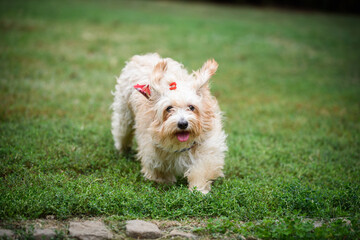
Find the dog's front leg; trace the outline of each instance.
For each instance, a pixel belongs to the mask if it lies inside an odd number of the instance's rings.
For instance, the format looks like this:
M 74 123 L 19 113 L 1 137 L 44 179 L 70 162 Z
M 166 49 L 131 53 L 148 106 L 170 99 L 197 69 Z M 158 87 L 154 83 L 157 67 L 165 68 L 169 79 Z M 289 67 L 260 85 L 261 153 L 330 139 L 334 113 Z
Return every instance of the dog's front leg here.
M 189 188 L 192 192 L 194 189 L 206 194 L 211 190 L 211 185 L 212 181 L 219 177 L 223 177 L 224 176 L 222 171 L 224 163 L 223 154 L 219 153 L 220 154 L 208 154 L 198 155 L 198 157 L 192 156 L 190 157 L 195 157 L 194 163 L 188 170 L 185 174 L 188 180 Z
M 155 168 L 147 166 L 148 165 L 143 165 L 141 172 L 143 173 L 145 178 L 152 181 L 159 183 L 171 184 L 176 182 L 176 178 L 172 173 L 168 173 L 163 171 L 159 168 Z
M 142 169 L 141 171 L 146 179 L 160 183 L 172 184 L 172 183 L 176 182 L 176 178 L 172 172 L 169 172 L 165 161 L 162 160 L 160 156 L 159 156 L 155 153 L 155 149 L 151 146 L 147 145 L 146 147 L 144 146 L 140 152 L 139 150 L 139 156 L 141 160 Z

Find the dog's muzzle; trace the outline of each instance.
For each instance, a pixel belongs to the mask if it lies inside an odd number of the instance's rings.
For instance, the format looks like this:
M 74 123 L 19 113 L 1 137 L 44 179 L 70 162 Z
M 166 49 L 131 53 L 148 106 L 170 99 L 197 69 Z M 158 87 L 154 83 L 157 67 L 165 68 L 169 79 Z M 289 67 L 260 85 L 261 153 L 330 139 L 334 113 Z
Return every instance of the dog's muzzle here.
M 184 130 L 188 127 L 188 121 L 184 120 L 186 119 L 181 119 L 178 123 L 178 128 Z

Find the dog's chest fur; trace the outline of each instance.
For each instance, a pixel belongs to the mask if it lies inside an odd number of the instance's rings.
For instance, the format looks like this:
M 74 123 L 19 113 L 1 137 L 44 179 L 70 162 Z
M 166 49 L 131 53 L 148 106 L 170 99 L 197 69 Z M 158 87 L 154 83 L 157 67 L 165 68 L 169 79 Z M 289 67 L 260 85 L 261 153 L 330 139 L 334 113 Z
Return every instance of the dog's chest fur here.
M 153 164 L 153 167 L 163 171 L 175 174 L 177 176 L 182 176 L 194 163 L 193 151 L 197 151 L 195 147 L 191 149 L 190 150 L 179 153 L 175 152 L 172 153 L 164 151 L 160 149 L 157 149 L 157 153 L 160 157 L 157 162 L 156 160 Z

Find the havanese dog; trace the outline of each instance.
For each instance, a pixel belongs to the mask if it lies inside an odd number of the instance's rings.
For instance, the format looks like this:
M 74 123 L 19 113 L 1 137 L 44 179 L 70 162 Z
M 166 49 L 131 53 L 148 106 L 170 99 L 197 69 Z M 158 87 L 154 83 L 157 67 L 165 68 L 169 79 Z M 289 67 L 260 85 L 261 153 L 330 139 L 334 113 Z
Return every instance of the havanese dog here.
M 134 56 L 126 65 L 117 81 L 116 89 L 112 106 L 112 133 L 117 151 L 124 152 L 131 148 L 132 140 L 134 134 L 137 144 L 137 157 L 141 162 L 143 175 L 147 179 L 160 183 L 176 183 L 176 176 L 183 176 L 187 178 L 190 190 L 197 190 L 205 194 L 210 191 L 212 181 L 219 177 L 223 177 L 224 156 L 227 150 L 225 133 L 222 126 L 222 115 L 216 99 L 211 95 L 209 88 L 209 80 L 216 72 L 218 65 L 215 60 L 208 60 L 200 69 L 189 74 L 183 65 L 170 58 L 163 58 L 156 54 L 138 55 Z

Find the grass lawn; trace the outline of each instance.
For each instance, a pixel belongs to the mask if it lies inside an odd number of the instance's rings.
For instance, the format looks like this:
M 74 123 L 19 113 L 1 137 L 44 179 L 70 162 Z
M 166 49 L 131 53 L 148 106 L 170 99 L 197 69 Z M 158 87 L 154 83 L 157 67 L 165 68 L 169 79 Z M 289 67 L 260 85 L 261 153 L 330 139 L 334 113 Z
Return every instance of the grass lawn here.
M 360 17 L 279 10 L 173 2 L 101 1 L 68 0 L 60 1 L 1 1 L 0 9 L 0 219 L 8 221 L 42 218 L 54 214 L 58 220 L 72 217 L 101 216 L 119 220 L 134 219 L 187 220 L 207 222 L 206 227 L 197 230 L 201 234 L 252 235 L 263 238 L 360 238 Z M 110 130 L 110 105 L 113 99 L 111 93 L 125 61 L 134 55 L 149 52 L 156 52 L 181 62 L 190 70 L 199 68 L 206 59 L 215 58 L 219 64 L 219 70 L 212 80 L 212 90 L 226 116 L 224 123 L 228 138 L 229 150 L 226 159 L 225 178 L 215 181 L 211 194 L 205 195 L 188 192 L 186 180 L 181 178 L 175 186 L 163 186 L 144 180 L 134 154 L 122 156 L 115 151 Z M 342 217 L 352 220 L 351 228 L 340 220 L 313 231 L 303 219 L 307 218 L 328 221 Z

